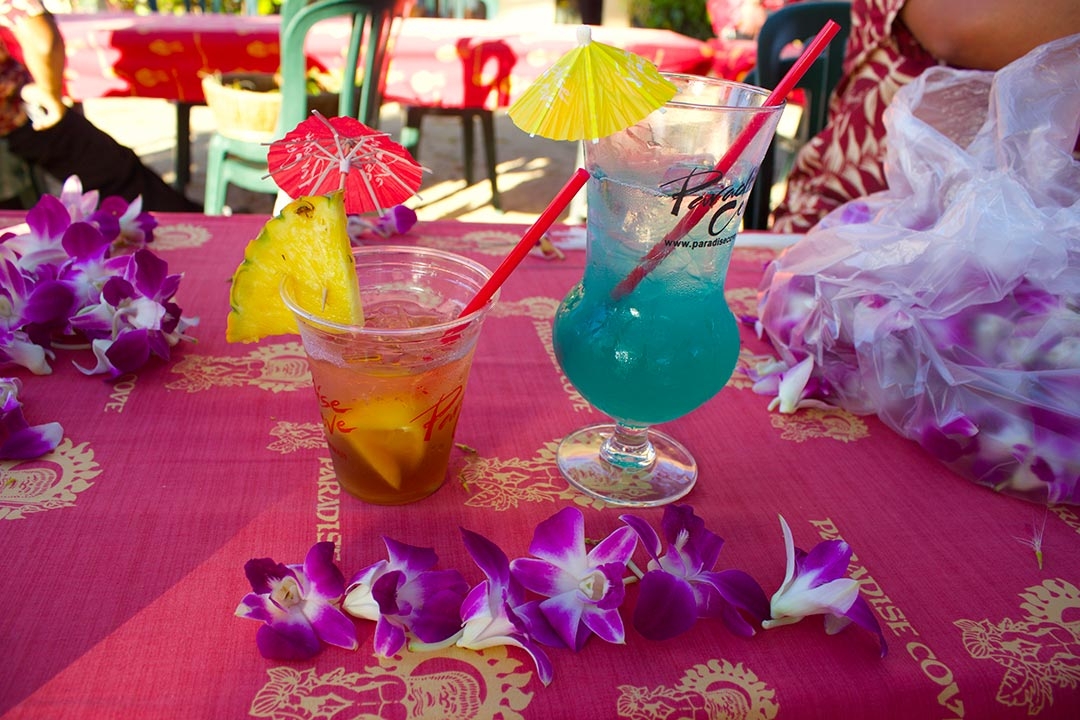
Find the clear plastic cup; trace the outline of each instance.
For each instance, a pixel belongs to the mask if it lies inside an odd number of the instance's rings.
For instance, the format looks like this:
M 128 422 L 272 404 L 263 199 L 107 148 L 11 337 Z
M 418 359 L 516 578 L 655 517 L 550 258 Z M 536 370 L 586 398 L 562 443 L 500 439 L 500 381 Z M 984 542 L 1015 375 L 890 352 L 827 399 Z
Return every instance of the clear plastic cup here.
M 335 473 L 343 490 L 372 504 L 393 505 L 417 501 L 436 491 L 444 482 L 473 357 L 482 322 L 497 296 L 480 310 L 460 319 L 460 312 L 492 274 L 486 267 L 466 258 L 436 249 L 400 246 L 369 246 L 355 249 L 357 276 L 365 318 L 363 325 L 343 325 L 320 318 L 316 309 L 298 307 L 287 279 L 282 285 L 282 298 L 296 316 L 309 365 Z

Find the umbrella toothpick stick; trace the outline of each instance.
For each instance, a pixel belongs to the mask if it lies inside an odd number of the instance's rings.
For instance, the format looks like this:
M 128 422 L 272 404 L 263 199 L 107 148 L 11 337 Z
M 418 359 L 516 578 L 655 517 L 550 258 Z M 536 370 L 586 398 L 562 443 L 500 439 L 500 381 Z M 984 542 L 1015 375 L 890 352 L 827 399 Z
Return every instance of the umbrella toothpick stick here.
M 588 179 L 589 175 L 585 169 L 579 167 L 547 207 L 493 273 L 489 279 L 458 316 L 463 317 L 483 307 L 490 299 L 511 273 L 515 269 L 567 206 Z
M 678 243 L 673 242 L 682 238 L 702 220 L 712 207 L 712 202 L 701 202 L 692 208 L 662 240 L 654 245 L 631 272 L 615 286 L 612 292 L 613 298 L 618 299 L 633 291 L 640 282 L 671 253 Z M 762 104 L 766 107 L 781 104 L 797 83 L 839 30 L 839 25 L 831 20 L 825 24 Z M 715 171 L 721 175 L 727 174 L 766 122 L 766 115 L 762 113 L 755 116 L 740 133 L 716 165 Z
M 413 196 L 419 187 L 425 168 L 416 163 L 406 149 L 390 139 L 389 134 L 369 127 L 352 117 L 326 117 L 314 110 L 311 115 L 283 137 L 270 143 L 267 155 L 268 172 L 280 188 L 291 197 L 326 194 L 344 190 L 346 212 L 352 215 L 373 211 L 384 213 L 386 208 L 397 205 Z

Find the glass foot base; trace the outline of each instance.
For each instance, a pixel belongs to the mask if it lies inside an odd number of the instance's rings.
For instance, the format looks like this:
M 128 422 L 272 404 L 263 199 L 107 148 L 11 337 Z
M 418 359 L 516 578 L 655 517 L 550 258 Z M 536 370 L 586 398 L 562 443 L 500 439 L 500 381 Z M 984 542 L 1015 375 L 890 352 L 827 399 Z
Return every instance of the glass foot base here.
M 614 424 L 601 424 L 580 429 L 564 438 L 557 451 L 557 465 L 571 486 L 588 495 L 614 505 L 641 507 L 660 506 L 681 499 L 694 487 L 697 477 L 697 463 L 685 447 L 666 434 L 650 429 L 647 434 L 656 452 L 656 461 L 647 468 L 623 467 L 609 463 L 600 457 L 601 446 L 614 430 Z

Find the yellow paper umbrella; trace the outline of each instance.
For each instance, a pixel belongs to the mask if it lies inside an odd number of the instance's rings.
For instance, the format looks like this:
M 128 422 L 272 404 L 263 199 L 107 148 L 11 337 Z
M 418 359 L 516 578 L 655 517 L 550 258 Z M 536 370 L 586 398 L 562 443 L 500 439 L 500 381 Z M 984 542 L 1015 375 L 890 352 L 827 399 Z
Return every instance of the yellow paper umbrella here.
M 562 57 L 539 77 L 509 108 L 508 114 L 517 126 L 530 134 L 556 140 L 596 140 L 631 126 L 672 98 L 676 92 L 675 86 L 660 75 L 655 65 L 639 55 L 592 40 L 589 26 L 580 26 L 577 32 L 577 46 Z

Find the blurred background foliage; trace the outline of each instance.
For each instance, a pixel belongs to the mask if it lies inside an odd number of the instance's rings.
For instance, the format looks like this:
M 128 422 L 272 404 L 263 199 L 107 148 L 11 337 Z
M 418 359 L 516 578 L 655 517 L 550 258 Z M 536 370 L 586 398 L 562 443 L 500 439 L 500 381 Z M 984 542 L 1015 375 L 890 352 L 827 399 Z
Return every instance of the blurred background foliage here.
M 706 40 L 715 36 L 707 13 L 705 0 L 630 0 L 629 5 L 631 24 L 638 27 L 643 27 L 667 29 L 701 40 Z

